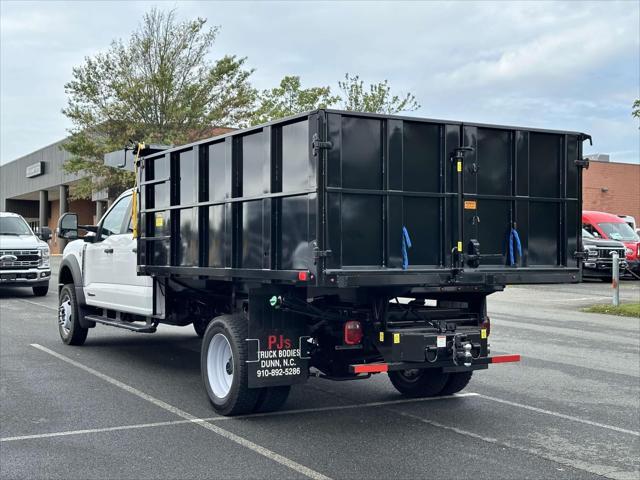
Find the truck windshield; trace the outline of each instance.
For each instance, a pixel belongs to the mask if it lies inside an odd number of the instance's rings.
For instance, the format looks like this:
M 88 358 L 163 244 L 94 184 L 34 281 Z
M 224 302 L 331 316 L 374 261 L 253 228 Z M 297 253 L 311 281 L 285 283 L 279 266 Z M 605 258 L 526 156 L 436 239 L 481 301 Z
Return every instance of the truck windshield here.
M 32 235 L 32 231 L 26 222 L 22 218 L 18 217 L 0 217 L 0 235 Z
M 621 223 L 598 223 L 599 226 L 610 239 L 621 241 L 639 241 L 640 239 L 638 236 L 627 223 Z

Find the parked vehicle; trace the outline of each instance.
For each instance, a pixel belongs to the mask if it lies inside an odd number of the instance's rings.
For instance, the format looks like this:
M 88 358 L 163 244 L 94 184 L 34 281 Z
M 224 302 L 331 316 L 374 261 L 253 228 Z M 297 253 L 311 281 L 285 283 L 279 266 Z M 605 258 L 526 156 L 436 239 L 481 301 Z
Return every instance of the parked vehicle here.
M 18 214 L 6 212 L 0 212 L 0 286 L 28 286 L 32 287 L 33 294 L 37 296 L 43 296 L 47 294 L 51 275 L 50 264 L 50 249 L 46 242 L 51 238 L 51 230 L 47 227 L 41 227 L 37 236 L 24 219 Z
M 636 225 L 636 221 L 634 217 L 629 215 L 616 215 L 624 221 L 630 226 L 632 230 L 636 231 L 637 230 Z
M 618 216 L 609 213 L 592 211 L 582 211 L 582 218 L 583 228 L 595 237 L 605 239 L 619 241 L 623 243 L 626 247 L 625 251 L 628 268 L 635 272 L 640 273 L 640 238 L 624 220 Z
M 519 361 L 519 355 L 491 355 L 486 297 L 510 284 L 580 282 L 583 252 L 580 229 L 582 156 L 584 134 L 325 110 L 320 110 L 148 155 L 140 144 L 136 163 L 138 186 L 117 199 L 97 226 L 78 226 L 76 214 L 63 214 L 57 227 L 61 238 L 75 239 L 82 228 L 94 234 L 66 245 L 60 271 L 59 331 L 64 344 L 81 345 L 92 327 L 99 323 L 140 332 L 154 332 L 160 323 L 184 326 L 192 324 L 202 341 L 201 368 L 206 392 L 216 412 L 226 415 L 273 410 L 283 405 L 293 384 L 305 382 L 311 375 L 330 380 L 356 380 L 386 371 L 395 389 L 408 396 L 448 395 L 464 390 L 474 371 L 487 369 L 490 364 Z
M 612 254 L 614 251 L 618 253 L 619 259 L 619 270 L 621 277 L 628 267 L 625 257 L 626 253 L 626 248 L 624 244 L 620 242 L 595 237 L 583 228 L 582 235 L 584 250 L 586 254 L 583 266 L 583 278 L 599 278 L 606 282 L 612 280 L 612 263 L 613 265 Z

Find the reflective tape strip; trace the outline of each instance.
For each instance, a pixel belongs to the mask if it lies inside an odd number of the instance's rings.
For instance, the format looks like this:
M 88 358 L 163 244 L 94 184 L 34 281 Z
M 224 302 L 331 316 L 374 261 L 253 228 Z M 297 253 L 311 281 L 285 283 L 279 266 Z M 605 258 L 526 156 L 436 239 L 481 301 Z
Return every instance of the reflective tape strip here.
M 388 364 L 363 364 L 361 365 L 351 365 L 351 369 L 353 373 L 380 373 L 388 371 Z
M 490 358 L 490 363 L 501 363 L 518 362 L 521 360 L 521 356 L 518 354 L 515 354 L 511 355 L 507 355 L 495 356 Z

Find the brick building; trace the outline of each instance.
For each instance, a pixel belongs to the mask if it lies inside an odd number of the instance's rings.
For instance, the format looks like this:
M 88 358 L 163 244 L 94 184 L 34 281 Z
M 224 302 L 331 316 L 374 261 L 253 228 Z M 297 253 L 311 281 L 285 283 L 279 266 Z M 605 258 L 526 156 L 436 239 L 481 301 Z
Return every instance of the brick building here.
M 632 215 L 640 224 L 640 164 L 619 163 L 607 161 L 599 161 L 595 158 L 591 158 L 589 169 L 584 170 L 583 181 L 583 209 L 607 212 L 619 215 Z

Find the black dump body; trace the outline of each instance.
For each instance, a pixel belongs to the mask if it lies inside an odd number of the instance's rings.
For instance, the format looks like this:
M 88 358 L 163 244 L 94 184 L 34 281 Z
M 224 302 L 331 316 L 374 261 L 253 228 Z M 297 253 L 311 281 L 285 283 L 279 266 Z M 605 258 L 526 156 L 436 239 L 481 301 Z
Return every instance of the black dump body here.
M 320 110 L 156 153 L 141 159 L 139 171 L 140 196 L 138 261 L 140 274 L 301 284 L 311 287 L 407 286 L 424 287 L 526 283 L 578 282 L 580 275 L 580 249 L 582 140 L 589 137 L 581 133 L 521 128 L 327 110 Z

